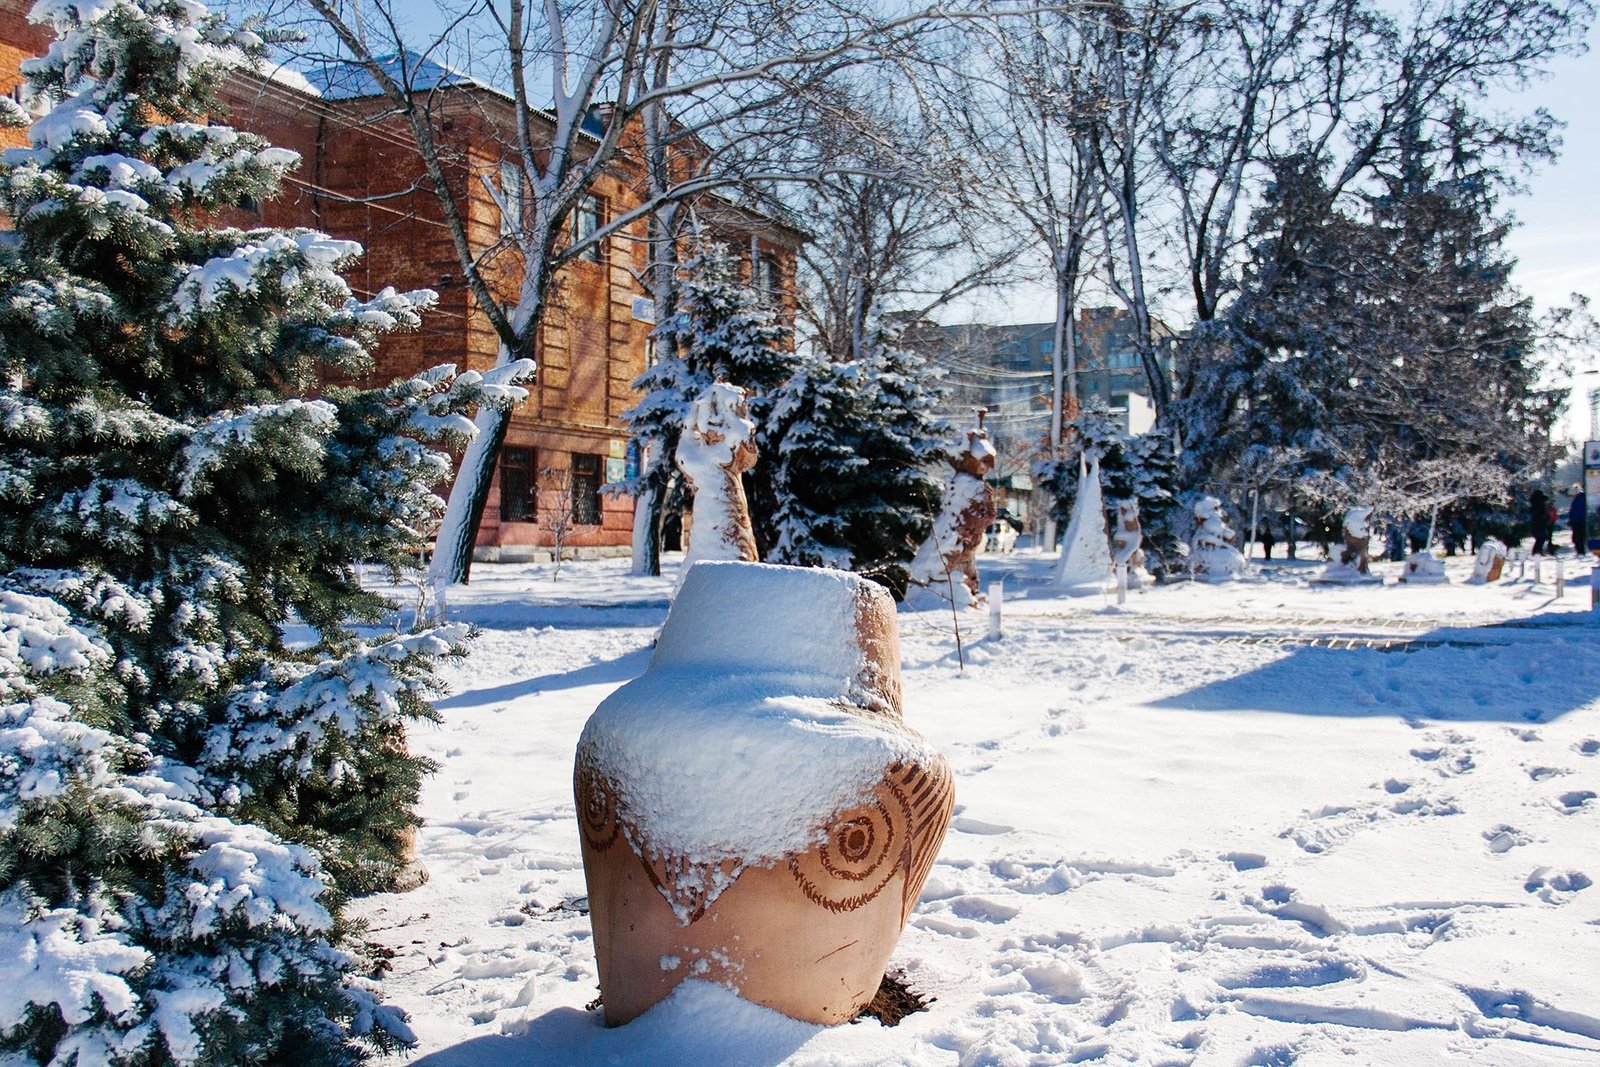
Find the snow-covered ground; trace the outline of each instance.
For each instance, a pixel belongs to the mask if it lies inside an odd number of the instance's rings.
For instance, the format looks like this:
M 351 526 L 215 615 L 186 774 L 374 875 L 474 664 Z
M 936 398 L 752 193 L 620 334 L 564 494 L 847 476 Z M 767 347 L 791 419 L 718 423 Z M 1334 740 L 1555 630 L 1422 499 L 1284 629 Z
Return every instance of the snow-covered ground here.
M 454 592 L 450 612 L 482 628 L 474 655 L 453 667 L 441 725 L 412 739 L 443 766 L 424 792 L 420 851 L 433 876 L 420 891 L 361 902 L 371 939 L 393 950 L 386 993 L 409 1012 L 422 1043 L 409 1062 L 430 1067 L 591 1064 L 989 1064 L 1106 1063 L 1228 1065 L 1600 1064 L 1600 853 L 1600 628 L 1590 616 L 1586 567 L 1558 600 L 1550 581 L 1464 586 L 1470 560 L 1450 560 L 1451 586 L 1336 588 L 1309 584 L 1317 563 L 1270 565 L 1263 580 L 1226 586 L 1176 585 L 1133 594 L 1120 610 L 1103 597 L 1055 597 L 1052 558 L 1026 553 L 980 559 L 986 580 L 1006 574 L 1004 638 L 989 640 L 984 612 L 964 619 L 965 670 L 958 666 L 949 614 L 901 612 L 907 721 L 947 753 L 957 773 L 957 817 L 893 963 L 934 1004 L 891 1029 L 870 1021 L 828 1030 L 794 1022 L 695 982 L 630 1026 L 608 1031 L 585 1005 L 597 995 L 571 791 L 571 758 L 583 721 L 605 695 L 644 669 L 675 578 L 630 579 L 622 562 L 568 562 L 554 583 L 546 566 L 477 566 L 471 588 Z

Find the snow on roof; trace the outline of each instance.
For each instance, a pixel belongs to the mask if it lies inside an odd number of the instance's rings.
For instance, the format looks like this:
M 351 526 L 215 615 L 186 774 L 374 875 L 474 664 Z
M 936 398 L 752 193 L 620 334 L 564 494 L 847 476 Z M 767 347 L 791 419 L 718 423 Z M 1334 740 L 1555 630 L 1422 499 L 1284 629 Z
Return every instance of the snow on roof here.
M 410 85 L 415 92 L 447 87 L 478 88 L 506 96 L 486 83 L 415 52 L 409 50 L 378 57 L 375 61 L 389 77 L 402 84 Z M 327 61 L 304 75 L 317 92 L 329 99 L 351 99 L 383 95 L 383 90 L 378 80 L 365 66 L 353 61 Z
M 281 64 L 264 68 L 260 72 L 268 81 L 285 86 L 301 93 L 316 97 L 323 97 L 323 92 L 302 72 Z
M 445 88 L 477 89 L 509 101 L 513 99 L 510 92 L 415 52 L 409 50 L 376 58 L 376 62 L 387 75 L 403 85 L 410 85 L 414 92 L 425 92 Z M 309 91 L 333 100 L 345 100 L 384 95 L 377 78 L 362 64 L 349 60 L 325 62 L 307 75 Z M 598 110 L 590 109 L 580 126 L 582 132 L 596 138 L 604 136 L 605 124 Z M 554 113 L 548 108 L 535 107 L 534 110 L 553 117 Z

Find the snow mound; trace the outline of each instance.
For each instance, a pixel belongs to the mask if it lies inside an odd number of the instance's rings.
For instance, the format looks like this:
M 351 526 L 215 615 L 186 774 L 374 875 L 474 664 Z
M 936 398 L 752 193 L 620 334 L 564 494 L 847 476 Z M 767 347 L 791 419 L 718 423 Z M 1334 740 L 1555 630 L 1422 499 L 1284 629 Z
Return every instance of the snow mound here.
M 864 800 L 895 760 L 930 762 L 935 754 L 920 738 L 905 731 L 896 714 L 863 712 L 862 706 L 884 708 L 882 682 L 855 634 L 859 600 L 888 594 L 855 575 L 842 572 L 707 560 L 692 568 L 663 628 L 650 669 L 605 700 L 587 723 L 579 742 L 577 759 L 601 774 L 617 792 L 618 812 L 634 850 L 698 865 L 733 862 L 725 884 L 747 866 L 768 866 L 821 841 L 821 828 L 832 815 Z

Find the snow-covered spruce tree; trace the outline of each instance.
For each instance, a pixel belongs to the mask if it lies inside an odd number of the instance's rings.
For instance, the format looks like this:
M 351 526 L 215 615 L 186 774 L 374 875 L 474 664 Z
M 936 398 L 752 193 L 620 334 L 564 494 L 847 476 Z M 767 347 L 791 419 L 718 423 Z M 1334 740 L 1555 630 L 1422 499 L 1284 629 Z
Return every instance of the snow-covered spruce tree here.
M 389 882 L 404 862 L 418 780 L 428 766 L 405 749 L 405 723 L 427 715 L 433 661 L 462 647 L 461 629 L 376 637 L 350 628 L 376 624 L 393 609 L 358 583 L 356 561 L 408 567 L 440 505 L 427 487 L 448 475 L 448 460 L 421 440 L 461 441 L 471 404 L 512 402 L 518 389 L 445 369 L 375 391 L 293 395 L 323 371 L 362 373 L 377 335 L 416 324 L 433 295 L 386 292 L 358 302 L 335 270 L 360 248 L 310 232 L 206 227 L 227 206 L 271 196 L 295 156 L 220 124 L 215 89 L 229 68 L 259 59 L 262 37 L 229 28 L 193 0 L 42 0 L 32 15 L 56 28 L 58 41 L 23 70 L 50 110 L 0 162 L 0 207 L 16 228 L 0 250 L 0 1055 L 56 1064 L 348 1063 L 405 1031 L 363 986 L 338 909 L 344 895 Z
M 750 417 L 760 426 L 769 410 L 768 395 L 793 372 L 798 362 L 792 348 L 792 331 L 739 278 L 739 265 L 727 246 L 707 239 L 684 268 L 676 311 L 655 328 L 658 361 L 632 383 L 643 396 L 623 417 L 646 460 L 638 478 L 619 487 L 634 497 L 636 507 L 644 510 L 645 545 L 635 544 L 635 564 L 659 559 L 660 524 L 671 488 L 677 477 L 676 450 L 693 402 L 712 383 L 723 380 L 744 390 L 750 406 Z M 758 503 L 751 499 L 753 517 Z M 759 544 L 761 523 L 756 521 Z
M 768 506 L 763 512 L 772 561 L 807 566 L 825 566 L 856 571 L 887 586 L 899 599 L 905 592 L 909 564 L 928 531 L 939 502 L 941 479 L 930 471 L 944 446 L 949 429 L 931 414 L 941 406 L 938 385 L 919 357 L 900 346 L 893 332 L 877 331 L 859 361 L 837 364 L 814 355 L 773 395 L 770 415 L 760 426 L 757 439 L 768 458 L 766 477 L 755 479 Z

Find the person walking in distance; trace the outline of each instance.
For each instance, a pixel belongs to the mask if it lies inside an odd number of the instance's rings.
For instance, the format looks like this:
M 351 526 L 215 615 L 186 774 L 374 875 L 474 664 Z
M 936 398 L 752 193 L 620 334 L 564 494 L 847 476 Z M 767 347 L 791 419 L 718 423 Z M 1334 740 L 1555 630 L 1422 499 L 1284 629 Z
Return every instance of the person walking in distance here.
M 1547 554 L 1551 529 L 1549 517 L 1550 503 L 1548 496 L 1541 489 L 1535 488 L 1529 500 L 1529 520 L 1533 541 L 1530 551 L 1533 555 Z
M 1572 532 L 1574 551 L 1577 556 L 1581 557 L 1588 553 L 1587 516 L 1586 494 L 1582 485 L 1575 482 L 1569 491 L 1571 498 L 1568 515 L 1570 528 Z

